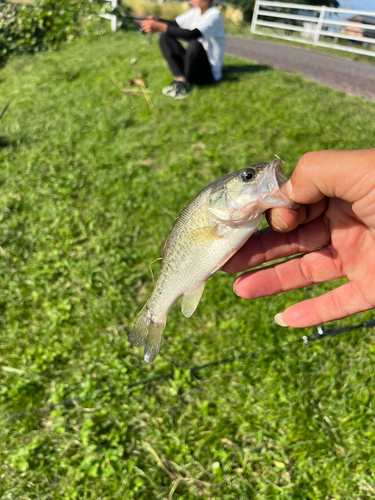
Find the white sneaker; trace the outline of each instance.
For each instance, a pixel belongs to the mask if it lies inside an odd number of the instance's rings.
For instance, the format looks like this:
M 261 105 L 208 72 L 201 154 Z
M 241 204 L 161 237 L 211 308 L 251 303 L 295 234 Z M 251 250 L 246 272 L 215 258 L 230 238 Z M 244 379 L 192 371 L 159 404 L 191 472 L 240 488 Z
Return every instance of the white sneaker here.
M 162 94 L 168 96 L 173 96 L 176 91 L 179 81 L 173 80 L 170 84 L 162 89 Z

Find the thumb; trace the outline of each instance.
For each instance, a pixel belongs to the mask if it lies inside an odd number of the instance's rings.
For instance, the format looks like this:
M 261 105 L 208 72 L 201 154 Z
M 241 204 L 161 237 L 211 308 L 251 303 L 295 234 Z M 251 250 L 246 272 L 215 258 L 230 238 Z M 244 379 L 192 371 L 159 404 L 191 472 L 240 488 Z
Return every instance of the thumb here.
M 326 196 L 339 198 L 352 203 L 362 198 L 375 187 L 375 150 L 362 150 L 344 151 L 328 150 L 307 153 L 299 160 L 290 180 L 282 187 L 282 191 L 294 201 L 301 204 L 311 204 L 319 201 Z

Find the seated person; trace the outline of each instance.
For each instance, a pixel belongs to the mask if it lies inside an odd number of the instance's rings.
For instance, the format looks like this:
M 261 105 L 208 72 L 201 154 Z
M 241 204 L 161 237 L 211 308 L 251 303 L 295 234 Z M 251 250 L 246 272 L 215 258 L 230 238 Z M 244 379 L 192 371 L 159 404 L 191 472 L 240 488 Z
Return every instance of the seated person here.
M 222 75 L 222 67 L 225 48 L 225 36 L 224 21 L 219 10 L 212 5 L 213 0 L 191 0 L 194 8 L 177 17 L 175 21 L 169 21 L 153 17 L 149 17 L 140 24 L 146 34 L 160 32 L 160 47 L 174 77 L 173 82 L 162 90 L 163 94 L 178 99 L 184 98 L 191 93 L 193 84 L 202 85 L 210 84 L 221 79 Z M 188 41 L 186 50 L 177 39 Z

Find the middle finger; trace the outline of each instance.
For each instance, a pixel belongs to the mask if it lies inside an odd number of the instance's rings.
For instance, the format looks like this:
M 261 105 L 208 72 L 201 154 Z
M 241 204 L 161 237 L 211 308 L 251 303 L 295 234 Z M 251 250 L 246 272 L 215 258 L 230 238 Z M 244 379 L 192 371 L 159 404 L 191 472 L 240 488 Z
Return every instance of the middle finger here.
M 330 243 L 330 235 L 328 219 L 324 216 L 320 217 L 298 227 L 292 231 L 285 233 L 277 233 L 270 228 L 266 228 L 254 234 L 236 254 L 227 262 L 223 268 L 224 271 L 230 273 L 237 273 L 260 265 L 266 262 L 300 253 L 303 253 L 323 247 Z

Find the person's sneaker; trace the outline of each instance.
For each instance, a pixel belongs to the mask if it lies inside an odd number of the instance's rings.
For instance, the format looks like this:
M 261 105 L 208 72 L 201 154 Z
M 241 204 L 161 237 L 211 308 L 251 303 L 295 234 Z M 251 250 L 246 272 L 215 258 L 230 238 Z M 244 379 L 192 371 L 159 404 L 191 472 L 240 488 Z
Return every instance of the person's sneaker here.
M 172 96 L 176 92 L 179 81 L 173 80 L 170 84 L 162 89 L 162 94 L 168 96 Z
M 168 94 L 175 99 L 182 99 L 191 94 L 193 90 L 193 86 L 188 83 L 185 81 L 176 82 L 178 83 L 178 84 L 176 89 L 174 93 Z

